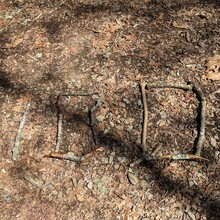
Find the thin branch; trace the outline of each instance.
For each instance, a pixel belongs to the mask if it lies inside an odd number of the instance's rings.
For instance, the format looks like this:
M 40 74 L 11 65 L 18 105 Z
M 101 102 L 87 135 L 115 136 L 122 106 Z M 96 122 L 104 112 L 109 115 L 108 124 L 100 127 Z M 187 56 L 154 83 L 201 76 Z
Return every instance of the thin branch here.
M 87 92 L 81 91 L 81 92 L 67 93 L 62 93 L 61 96 L 90 96 L 100 94 L 97 92 Z
M 193 89 L 193 85 L 191 84 L 187 84 L 189 85 L 178 83 L 174 84 L 162 83 L 163 82 L 156 84 L 147 84 L 146 83 L 147 89 L 162 88 L 171 88 L 180 89 L 187 90 L 191 90 Z
M 62 123 L 63 117 L 60 107 L 61 94 L 60 93 L 57 100 L 58 116 L 57 132 L 56 139 L 56 141 L 55 152 L 59 152 L 61 146 L 62 138 Z
M 206 101 L 201 89 L 195 85 L 194 85 L 193 89 L 194 91 L 197 95 L 200 102 L 200 121 L 199 119 L 200 123 L 198 139 L 196 146 L 196 152 L 195 154 L 199 156 L 201 155 L 201 151 L 203 146 L 203 144 L 205 137 L 205 113 L 206 105 Z
M 94 115 L 93 114 L 98 104 L 98 101 L 93 107 L 89 109 L 89 119 L 91 130 L 94 143 L 95 147 L 97 145 L 96 134 L 95 135 L 94 122 L 94 117 L 93 119 Z
M 31 105 L 31 104 L 28 100 L 28 103 L 27 103 L 25 111 L 21 120 L 19 126 L 15 140 L 14 147 L 12 151 L 12 159 L 16 161 L 18 159 L 19 149 L 20 141 L 22 134 L 23 129 L 25 124 L 26 119 L 28 115 L 29 109 Z
M 197 155 L 191 154 L 182 154 L 168 155 L 152 156 L 147 155 L 147 156 L 143 154 L 143 156 L 146 161 L 157 160 L 162 160 L 166 159 L 171 160 L 202 160 L 209 161 L 208 159 L 201 157 Z
M 58 153 L 54 152 L 56 153 L 52 153 L 48 155 L 43 156 L 46 157 L 55 158 L 59 159 L 68 160 L 72 161 L 77 162 L 84 160 L 84 158 L 85 157 L 75 156 L 73 152 L 69 152 L 64 154 L 60 153 Z
M 140 83 L 141 89 L 142 99 L 144 110 L 143 119 L 143 123 L 142 138 L 142 148 L 144 153 L 147 149 L 146 142 L 147 131 L 148 115 L 147 105 L 146 94 L 146 88 L 145 90 L 146 84 L 144 83 Z

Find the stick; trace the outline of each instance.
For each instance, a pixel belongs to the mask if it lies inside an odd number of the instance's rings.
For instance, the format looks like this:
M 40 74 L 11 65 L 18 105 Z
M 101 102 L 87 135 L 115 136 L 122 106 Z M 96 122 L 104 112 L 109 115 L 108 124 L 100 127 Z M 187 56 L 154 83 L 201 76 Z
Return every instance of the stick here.
M 147 149 L 145 148 L 147 148 L 146 143 L 147 130 L 148 116 L 147 106 L 146 95 L 146 89 L 145 91 L 146 84 L 144 83 L 140 83 L 141 88 L 142 100 L 144 108 L 143 124 L 142 137 L 142 148 L 144 153 Z
M 42 189 L 42 185 L 37 181 L 30 176 L 25 176 L 24 179 L 28 181 L 30 183 L 36 187 L 40 189 Z
M 200 102 L 200 114 L 199 119 L 200 117 L 200 123 L 198 139 L 196 146 L 196 151 L 195 155 L 199 156 L 201 155 L 201 151 L 203 146 L 203 144 L 205 137 L 205 113 L 206 105 L 206 101 L 201 89 L 195 85 L 194 85 L 193 89 L 194 91 L 197 95 Z
M 157 160 L 162 160 L 166 159 L 173 160 L 202 160 L 209 161 L 208 159 L 192 154 L 183 154 L 167 155 L 155 156 L 151 156 L 147 155 L 147 156 L 143 154 L 143 156 L 146 161 Z
M 193 89 L 193 85 L 191 84 L 187 85 L 179 83 L 175 84 L 173 84 L 161 83 L 163 82 L 156 84 L 147 84 L 147 88 L 149 89 L 160 88 L 171 88 L 180 89 L 187 90 L 191 90 Z
M 89 119 L 91 130 L 94 143 L 95 147 L 97 144 L 97 143 L 95 131 L 93 124 L 93 120 L 94 122 L 93 117 L 93 113 L 96 108 L 98 104 L 98 101 L 93 107 L 89 109 Z
M 31 105 L 31 104 L 28 100 L 28 103 L 27 103 L 25 111 L 21 120 L 19 126 L 15 140 L 14 147 L 12 151 L 12 159 L 16 161 L 18 159 L 19 149 L 20 141 L 22 134 L 23 129 L 25 124 L 26 118 L 27 118 L 29 109 Z
M 63 117 L 60 107 L 61 94 L 60 93 L 57 100 L 58 116 L 57 132 L 56 144 L 55 148 L 55 152 L 58 152 L 60 150 L 62 139 L 62 121 Z
M 68 93 L 62 93 L 61 96 L 90 96 L 100 94 L 97 92 L 90 92 L 92 93 L 85 92 L 81 91 L 83 92 Z
M 59 153 L 55 153 L 57 152 L 53 153 L 52 153 L 48 155 L 43 156 L 46 157 L 48 157 L 61 159 L 68 160 L 72 161 L 77 162 L 84 160 L 84 157 L 76 156 L 75 156 L 73 152 L 69 152 L 65 154 Z

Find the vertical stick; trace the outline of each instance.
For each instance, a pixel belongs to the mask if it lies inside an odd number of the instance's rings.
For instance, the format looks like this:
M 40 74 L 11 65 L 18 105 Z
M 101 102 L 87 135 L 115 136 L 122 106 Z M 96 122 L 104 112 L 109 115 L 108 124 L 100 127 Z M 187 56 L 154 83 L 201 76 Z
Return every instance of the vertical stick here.
M 59 94 L 57 102 L 58 114 L 58 118 L 57 131 L 56 144 L 55 148 L 55 152 L 59 152 L 62 140 L 62 123 L 63 117 L 60 107 L 60 100 L 62 96 L 62 94 Z
M 14 147 L 12 151 L 12 159 L 16 161 L 18 158 L 19 151 L 20 139 L 22 135 L 22 133 L 24 126 L 28 113 L 31 103 L 29 101 L 26 106 L 26 108 L 22 118 L 20 122 L 19 126 L 15 140 Z
M 142 138 L 142 146 L 143 152 L 146 152 L 147 149 L 145 148 L 147 147 L 146 144 L 147 129 L 148 115 L 147 107 L 146 94 L 146 88 L 145 90 L 146 84 L 144 83 L 140 83 L 141 88 L 142 100 L 144 109 L 143 120 Z
M 200 122 L 199 133 L 198 140 L 196 146 L 196 151 L 195 155 L 200 156 L 201 156 L 201 152 L 202 150 L 203 144 L 205 137 L 205 117 L 206 101 L 202 91 L 198 86 L 197 88 L 194 84 L 193 90 L 194 88 L 194 91 L 197 95 L 200 102 L 200 109 L 201 107 L 200 114 Z

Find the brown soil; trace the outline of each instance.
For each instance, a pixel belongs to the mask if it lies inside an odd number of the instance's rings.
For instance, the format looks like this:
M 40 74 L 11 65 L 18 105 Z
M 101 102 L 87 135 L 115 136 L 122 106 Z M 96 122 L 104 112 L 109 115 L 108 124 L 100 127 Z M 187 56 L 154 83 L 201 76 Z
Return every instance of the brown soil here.
M 10 1 L 0 0 L 0 99 L 1 103 L 0 130 L 0 219 L 110 219 L 124 220 L 159 219 L 220 219 L 220 186 L 219 181 L 220 145 L 220 79 L 219 75 L 220 63 L 212 58 L 220 55 L 220 5 L 218 0 L 183 0 L 179 1 L 163 0 L 132 0 L 128 1 L 68 0 L 58 1 L 16 0 Z M 194 82 L 201 88 L 206 98 L 206 133 L 202 156 L 209 161 L 170 160 L 146 161 L 129 166 L 141 157 L 141 141 L 143 117 L 143 107 L 139 84 L 141 82 L 152 83 L 156 82 L 181 83 Z M 198 133 L 200 104 L 193 92 L 176 89 L 154 89 L 146 92 L 149 112 L 147 142 L 149 156 L 154 152 L 158 155 L 185 153 L 193 153 Z M 62 159 L 55 159 L 45 156 L 54 152 L 56 143 L 58 118 L 59 111 L 63 115 L 60 156 L 72 151 L 76 156 L 84 156 L 84 160 L 79 162 Z M 31 104 L 21 136 L 17 161 L 12 159 L 12 154 L 19 125 L 28 102 Z M 88 96 L 62 96 L 58 107 L 58 94 L 63 93 L 93 93 L 99 93 Z M 207 67 L 215 77 L 211 76 L 207 77 Z

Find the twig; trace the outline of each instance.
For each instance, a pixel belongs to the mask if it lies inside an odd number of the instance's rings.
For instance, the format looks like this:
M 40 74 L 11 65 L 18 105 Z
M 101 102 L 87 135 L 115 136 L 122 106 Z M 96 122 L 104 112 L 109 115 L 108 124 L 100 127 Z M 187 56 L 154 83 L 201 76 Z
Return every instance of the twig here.
M 154 156 L 144 155 L 143 153 L 143 156 L 146 161 L 157 160 L 162 160 L 166 159 L 173 160 L 202 160 L 209 161 L 208 159 L 201 157 L 197 155 L 191 154 L 182 154 L 166 155 Z
M 60 105 L 61 95 L 60 93 L 57 100 L 58 116 L 57 132 L 56 144 L 55 148 L 55 152 L 58 152 L 60 150 L 62 139 L 62 121 L 63 117 L 62 112 L 60 108 Z
M 193 90 L 197 95 L 200 102 L 200 123 L 198 139 L 196 146 L 196 152 L 195 154 L 199 156 L 201 155 L 201 151 L 203 146 L 203 144 L 205 137 L 205 113 L 206 105 L 206 101 L 201 89 L 195 85 L 193 86 Z
M 98 104 L 98 101 L 93 107 L 89 109 L 89 120 L 92 134 L 93 140 L 96 147 L 97 143 L 95 131 L 93 124 L 93 120 L 94 122 L 93 117 L 93 113 L 96 108 Z
M 163 82 L 156 84 L 146 84 L 147 88 L 147 89 L 162 88 L 171 88 L 180 89 L 187 90 L 191 90 L 193 89 L 193 85 L 191 84 L 187 85 L 179 83 L 175 84 L 173 84 L 161 83 Z
M 143 160 L 144 159 L 140 158 L 129 164 L 129 165 L 131 168 L 136 166 L 143 162 Z
M 46 157 L 48 157 L 60 159 L 68 160 L 72 161 L 77 162 L 84 160 L 84 157 L 76 156 L 75 156 L 73 152 L 69 152 L 65 154 L 59 153 L 55 153 L 57 152 L 53 153 L 52 153 L 48 155 L 43 156 Z
M 88 96 L 100 94 L 97 92 L 88 92 L 90 93 L 86 92 L 81 91 L 81 92 L 67 93 L 61 93 L 61 96 Z
M 23 178 L 28 181 L 30 183 L 36 187 L 40 189 L 42 189 L 42 185 L 37 181 L 30 176 L 27 176 Z
M 31 105 L 31 104 L 28 100 L 28 103 L 27 103 L 25 111 L 21 120 L 19 126 L 16 136 L 13 150 L 12 151 L 12 159 L 16 161 L 18 159 L 19 149 L 20 141 L 22 134 L 23 129 L 25 124 L 26 119 L 28 115 L 29 109 Z
M 141 88 L 142 100 L 144 108 L 143 124 L 142 137 L 142 149 L 144 153 L 147 150 L 146 143 L 147 130 L 148 116 L 147 106 L 146 95 L 146 88 L 145 90 L 146 84 L 144 83 L 140 83 Z

